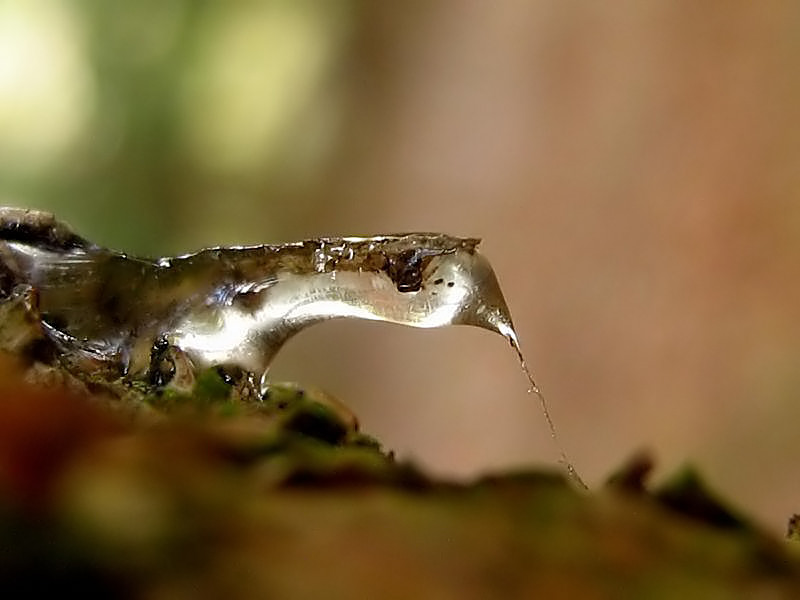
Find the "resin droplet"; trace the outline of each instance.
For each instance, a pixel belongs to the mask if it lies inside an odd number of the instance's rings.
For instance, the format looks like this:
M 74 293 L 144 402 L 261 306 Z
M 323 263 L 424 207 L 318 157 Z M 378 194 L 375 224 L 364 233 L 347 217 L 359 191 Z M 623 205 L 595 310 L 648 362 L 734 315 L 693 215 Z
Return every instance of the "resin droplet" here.
M 322 238 L 286 244 L 204 249 L 192 254 L 155 259 L 139 258 L 98 246 L 79 236 L 49 213 L 0 206 L 0 301 L 28 289 L 36 317 L 57 361 L 82 374 L 108 373 L 113 380 L 122 377 L 162 385 L 185 365 L 189 375 L 220 364 L 241 369 L 265 388 L 269 365 L 286 341 L 303 329 L 333 318 L 354 318 L 390 322 L 423 329 L 467 324 L 504 335 L 511 343 L 530 382 L 530 393 L 536 394 L 569 476 L 580 486 L 586 487 L 558 443 L 557 435 L 544 398 L 525 363 L 503 294 L 490 263 L 478 250 L 479 240 L 436 233 L 411 233 L 361 237 Z

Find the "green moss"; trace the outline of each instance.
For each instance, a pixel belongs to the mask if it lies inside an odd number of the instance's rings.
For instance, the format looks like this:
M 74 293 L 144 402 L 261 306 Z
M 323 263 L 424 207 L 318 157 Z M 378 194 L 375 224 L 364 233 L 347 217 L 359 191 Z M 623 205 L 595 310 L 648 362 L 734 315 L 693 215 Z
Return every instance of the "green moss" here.
M 271 383 L 265 397 L 264 401 L 266 406 L 271 407 L 277 410 L 290 410 L 296 408 L 298 405 L 308 401 L 304 390 L 292 385 L 286 385 L 278 383 Z
M 790 518 L 788 522 L 787 529 L 787 539 L 788 539 L 794 542 L 800 542 L 800 515 L 794 513 Z
M 345 439 L 348 432 L 347 426 L 341 421 L 336 413 L 327 407 L 317 402 L 311 401 L 306 401 L 298 404 L 286 415 L 284 426 L 287 430 L 311 437 L 332 445 L 340 445 Z
M 232 387 L 230 383 L 226 382 L 220 372 L 217 368 L 212 367 L 200 372 L 197 376 L 192 395 L 196 401 L 205 402 L 218 402 L 226 400 L 231 396 Z
M 149 390 L 143 397 L 144 401 L 148 404 L 160 410 L 168 412 L 174 410 L 179 407 L 185 407 L 190 405 L 192 401 L 192 396 L 169 388 L 155 390 Z
M 709 489 L 704 480 L 693 466 L 686 466 L 670 478 L 654 495 L 661 503 L 669 508 L 686 516 L 699 520 L 716 527 L 746 531 L 752 530 L 753 526 L 749 521 L 731 508 Z
M 348 437 L 348 443 L 354 446 L 368 448 L 377 451 L 381 451 L 382 447 L 381 443 L 375 438 L 369 435 L 358 432 L 352 432 Z

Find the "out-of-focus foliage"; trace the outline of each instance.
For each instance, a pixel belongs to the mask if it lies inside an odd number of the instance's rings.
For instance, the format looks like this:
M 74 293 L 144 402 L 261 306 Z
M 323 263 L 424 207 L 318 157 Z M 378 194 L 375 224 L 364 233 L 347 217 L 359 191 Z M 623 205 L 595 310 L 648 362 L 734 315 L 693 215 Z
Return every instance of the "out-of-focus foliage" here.
M 348 3 L 291 2 L 287 1 L 216 3 L 174 0 L 122 4 L 117 2 L 40 0 L 17 2 L 0 3 L 0 198 L 9 204 L 35 199 L 36 204 L 63 213 L 65 206 L 117 246 L 151 253 L 200 244 L 245 236 L 280 237 L 279 209 L 270 211 L 270 198 L 279 194 L 282 185 L 298 185 L 324 156 L 336 124 L 338 104 L 332 77 L 353 12 Z M 191 237 L 193 228 L 208 223 L 208 210 L 229 216 L 217 231 L 218 240 Z M 248 231 L 237 218 L 237 207 L 251 212 L 257 204 L 268 214 Z

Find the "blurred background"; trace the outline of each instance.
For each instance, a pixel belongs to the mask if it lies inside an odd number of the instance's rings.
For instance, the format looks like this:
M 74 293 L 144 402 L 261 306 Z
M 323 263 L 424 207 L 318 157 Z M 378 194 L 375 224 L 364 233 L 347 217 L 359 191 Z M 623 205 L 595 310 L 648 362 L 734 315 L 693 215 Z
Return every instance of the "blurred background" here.
M 710 483 L 777 531 L 800 506 L 800 314 L 800 4 L 787 1 L 710 3 L 627 0 L 605 3 L 553 0 L 485 2 L 239 1 L 143 0 L 133 3 L 92 0 L 0 0 L 0 203 L 51 210 L 96 243 L 148 256 L 188 252 L 207 245 L 278 242 L 318 236 L 424 230 L 480 237 L 504 287 L 529 362 L 548 399 L 561 441 L 579 472 L 594 486 L 640 447 L 654 451 L 662 477 L 688 459 L 700 465 Z M 501 337 L 469 328 L 423 331 L 376 323 L 333 322 L 311 328 L 290 342 L 272 368 L 273 379 L 313 383 L 339 396 L 359 415 L 364 430 L 438 475 L 465 479 L 493 470 L 556 464 L 558 453 L 512 352 Z

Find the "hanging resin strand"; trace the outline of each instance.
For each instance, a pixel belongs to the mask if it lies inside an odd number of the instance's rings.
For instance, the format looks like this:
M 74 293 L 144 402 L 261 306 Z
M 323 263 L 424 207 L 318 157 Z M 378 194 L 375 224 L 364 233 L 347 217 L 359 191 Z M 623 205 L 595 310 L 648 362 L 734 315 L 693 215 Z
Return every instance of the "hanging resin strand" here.
M 527 391 L 530 394 L 534 394 L 538 399 L 552 438 L 558 449 L 559 453 L 559 462 L 563 465 L 572 481 L 579 487 L 585 490 L 589 489 L 588 485 L 584 482 L 571 462 L 568 458 L 557 434 L 554 423 L 551 417 L 545 397 L 536 383 L 531 372 L 528 367 L 520 347 L 516 333 L 512 328 L 504 333 L 516 353 L 522 369 L 530 385 Z

